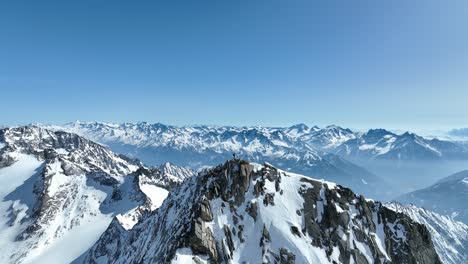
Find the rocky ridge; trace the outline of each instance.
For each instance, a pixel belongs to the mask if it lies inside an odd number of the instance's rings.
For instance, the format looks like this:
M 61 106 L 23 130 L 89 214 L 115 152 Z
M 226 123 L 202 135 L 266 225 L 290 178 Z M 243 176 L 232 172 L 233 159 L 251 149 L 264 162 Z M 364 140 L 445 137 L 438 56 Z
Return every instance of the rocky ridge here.
M 101 226 L 105 229 L 114 215 L 118 215 L 119 223 L 124 227 L 129 227 L 136 223 L 145 212 L 150 212 L 160 205 L 154 198 L 163 195 L 167 195 L 168 191 L 192 173 L 167 163 L 166 169 L 177 175 L 171 175 L 159 168 L 144 167 L 141 162 L 115 153 L 101 145 L 74 134 L 49 130 L 34 126 L 0 129 L 0 175 L 4 179 L 21 177 L 19 171 L 30 162 L 36 164 L 31 171 L 22 176 L 25 179 L 9 190 L 1 191 L 2 197 L 1 212 L 5 215 L 0 222 L 2 235 L 6 239 L 5 249 L 0 256 L 0 260 L 15 263 L 40 261 L 41 256 L 60 241 L 71 239 L 77 231 L 91 229 L 92 225 Z M 83 234 L 83 248 L 91 246 L 101 231 L 93 230 L 97 233 Z M 7 244 L 12 250 L 6 250 Z
M 190 178 L 171 192 L 160 208 L 146 215 L 130 230 L 123 229 L 114 221 L 100 239 L 79 262 L 90 263 L 207 263 L 308 263 L 441 263 L 433 245 L 430 234 L 425 226 L 414 221 L 405 214 L 396 212 L 381 204 L 355 194 L 349 189 L 331 183 L 284 172 L 268 164 L 261 166 L 249 163 L 243 160 L 234 159 Z

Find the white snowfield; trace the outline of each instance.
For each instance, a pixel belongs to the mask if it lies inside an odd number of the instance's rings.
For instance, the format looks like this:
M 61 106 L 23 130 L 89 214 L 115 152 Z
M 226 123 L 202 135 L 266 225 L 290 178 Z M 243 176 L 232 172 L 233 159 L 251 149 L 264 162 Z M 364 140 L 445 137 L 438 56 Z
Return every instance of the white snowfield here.
M 9 198 L 8 195 L 13 192 L 27 180 L 41 170 L 42 162 L 31 156 L 15 153 L 14 157 L 19 160 L 12 166 L 0 169 L 0 224 L 0 251 L 0 262 L 4 263 L 8 263 L 9 255 L 13 251 L 19 246 L 14 242 L 15 238 L 20 232 L 22 228 L 21 220 L 25 216 L 27 209 L 31 210 L 31 205 L 35 201 L 30 201 L 33 199 L 32 194 L 28 194 L 24 191 L 24 196 L 22 195 L 15 199 Z M 12 209 L 18 216 L 13 219 L 7 216 L 11 214 Z M 20 198 L 25 202 L 20 202 L 19 198 Z M 30 186 L 31 190 L 32 191 L 33 186 Z
M 0 263 L 10 263 L 13 255 L 15 259 L 25 253 L 19 262 L 24 263 L 66 263 L 70 262 L 83 253 L 96 242 L 100 235 L 107 227 L 112 219 L 113 215 L 100 213 L 99 206 L 105 200 L 107 193 L 86 185 L 84 175 L 77 175 L 73 177 L 67 176 L 61 173 L 60 169 L 52 164 L 53 175 L 48 195 L 53 196 L 59 193 L 71 195 L 70 190 L 72 186 L 84 186 L 73 194 L 79 197 L 53 217 L 39 236 L 33 236 L 24 240 L 18 241 L 17 237 L 21 235 L 30 224 L 32 211 L 37 199 L 33 193 L 34 185 L 45 164 L 31 155 L 15 154 L 17 161 L 13 165 L 0 169 L 0 212 L 1 216 L 0 221 L 0 249 Z

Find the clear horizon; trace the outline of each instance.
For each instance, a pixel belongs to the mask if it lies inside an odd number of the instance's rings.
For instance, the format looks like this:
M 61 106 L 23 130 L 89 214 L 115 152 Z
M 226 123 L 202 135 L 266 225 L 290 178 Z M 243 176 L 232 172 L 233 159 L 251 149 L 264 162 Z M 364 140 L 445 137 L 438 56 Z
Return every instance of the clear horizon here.
M 69 3 L 56 1 L 0 3 L 0 89 L 2 93 L 0 124 L 13 125 L 32 123 L 62 124 L 74 120 L 113 122 L 133 122 L 142 120 L 177 125 L 193 124 L 287 126 L 298 123 L 322 126 L 331 124 L 360 129 L 380 127 L 388 129 L 419 130 L 445 130 L 468 127 L 466 101 L 468 97 L 468 40 L 465 27 L 468 20 L 468 3 L 464 1 L 441 2 L 437 1 L 403 1 L 379 2 L 358 0 L 351 3 L 310 1 L 284 2 L 279 1 L 201 2 L 150 2 L 128 3 L 84 1 Z

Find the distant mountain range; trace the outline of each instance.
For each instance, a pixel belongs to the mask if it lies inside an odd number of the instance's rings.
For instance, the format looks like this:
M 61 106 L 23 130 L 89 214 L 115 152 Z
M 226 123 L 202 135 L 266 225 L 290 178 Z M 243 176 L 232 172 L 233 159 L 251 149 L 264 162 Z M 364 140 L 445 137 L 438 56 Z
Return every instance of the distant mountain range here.
M 304 124 L 299 124 L 289 127 L 278 127 L 184 126 L 180 127 L 161 124 L 151 124 L 147 122 L 115 124 L 93 122 L 89 123 L 75 122 L 60 126 L 45 126 L 51 129 L 72 132 L 108 146 L 114 151 L 138 158 L 147 164 L 160 164 L 167 161 L 196 170 L 205 166 L 213 166 L 231 158 L 233 154 L 259 163 L 268 162 L 282 169 L 332 181 L 352 188 L 357 192 L 374 198 L 385 199 L 393 198 L 402 187 L 395 183 L 395 189 L 388 183 L 393 176 L 386 166 L 375 168 L 375 161 L 390 162 L 410 162 L 417 161 L 428 162 L 468 160 L 468 146 L 462 143 L 425 138 L 412 133 L 397 134 L 383 129 L 372 129 L 366 132 L 356 131 L 332 125 L 322 128 L 316 126 L 310 127 Z M 372 172 L 366 169 L 371 161 Z M 413 183 L 412 187 L 421 188 L 417 183 Z M 379 174 L 385 175 L 384 180 Z M 395 176 L 404 174 L 399 172 Z
M 449 215 L 456 220 L 461 221 L 468 224 L 468 170 L 465 170 L 442 179 L 429 187 L 406 194 L 398 198 L 399 201 L 403 203 L 411 203 L 431 210 L 442 214 Z
M 366 263 L 391 261 L 397 263 L 462 263 L 467 261 L 466 244 L 467 225 L 418 207 L 376 202 L 334 183 L 315 179 L 280 170 L 269 164 L 260 165 L 236 158 L 210 168 L 205 168 L 197 174 L 188 169 L 165 162 L 153 167 L 147 166 L 135 159 L 113 152 L 106 147 L 75 134 L 33 126 L 0 129 L 0 249 L 0 263 L 179 263 L 241 263 L 244 259 L 258 262 L 299 263 L 305 262 L 330 263 Z M 338 156 L 319 151 L 316 161 L 331 165 L 343 162 Z M 353 169 L 352 164 L 347 168 L 340 165 L 342 170 Z
M 367 196 L 382 199 L 391 195 L 391 189 L 383 179 L 363 168 L 330 151 L 348 140 L 355 138 L 354 134 L 351 130 L 333 126 L 322 129 L 301 124 L 286 128 L 242 127 L 211 127 L 207 126 L 177 127 L 160 124 L 138 123 L 112 124 L 98 123 L 84 123 L 76 122 L 58 127 L 50 127 L 56 130 L 63 130 L 79 134 L 85 137 L 109 146 L 114 151 L 138 158 L 148 164 L 159 164 L 168 160 L 176 164 L 189 167 L 195 170 L 205 166 L 213 166 L 233 157 L 233 155 L 259 163 L 268 162 L 282 169 L 339 183 Z
M 408 132 L 398 135 L 383 129 L 372 129 L 367 132 L 359 135 L 355 138 L 347 141 L 335 148 L 334 152 L 341 155 L 356 158 L 386 159 L 391 160 L 445 160 L 468 159 L 468 150 L 466 145 L 456 142 L 443 141 L 438 139 L 426 139 L 413 133 Z
M 144 152 L 144 150 L 134 149 L 130 146 L 136 146 L 140 148 L 164 148 L 178 150 L 196 150 L 200 152 L 211 150 L 217 153 L 226 151 L 235 152 L 249 156 L 254 156 L 260 153 L 265 156 L 282 156 L 290 149 L 294 149 L 299 152 L 314 152 L 318 150 L 346 157 L 359 158 L 401 160 L 439 160 L 468 159 L 468 148 L 465 144 L 437 139 L 428 139 L 409 132 L 397 134 L 384 129 L 371 129 L 366 132 L 354 131 L 334 125 L 321 128 L 316 126 L 310 127 L 304 124 L 299 124 L 289 127 L 229 127 L 189 126 L 177 127 L 158 123 L 151 124 L 144 122 L 136 123 L 111 124 L 94 122 L 90 123 L 76 122 L 50 128 L 67 130 L 110 145 L 116 144 L 122 147 L 127 146 L 129 150 Z M 298 153 L 293 153 L 293 157 L 297 159 Z

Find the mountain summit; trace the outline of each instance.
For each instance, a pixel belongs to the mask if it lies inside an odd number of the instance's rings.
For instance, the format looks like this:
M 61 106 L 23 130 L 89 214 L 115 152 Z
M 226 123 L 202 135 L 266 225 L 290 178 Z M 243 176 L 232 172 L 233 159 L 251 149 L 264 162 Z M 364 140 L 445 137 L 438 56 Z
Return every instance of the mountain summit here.
M 268 164 L 261 166 L 234 158 L 222 165 L 206 170 L 188 179 L 172 191 L 160 208 L 148 214 L 130 230 L 125 230 L 114 221 L 96 244 L 77 263 L 88 263 L 294 263 L 441 263 L 426 227 L 412 220 L 404 214 L 396 212 L 379 203 L 354 194 L 351 190 L 329 182 L 316 180 L 279 170 Z

